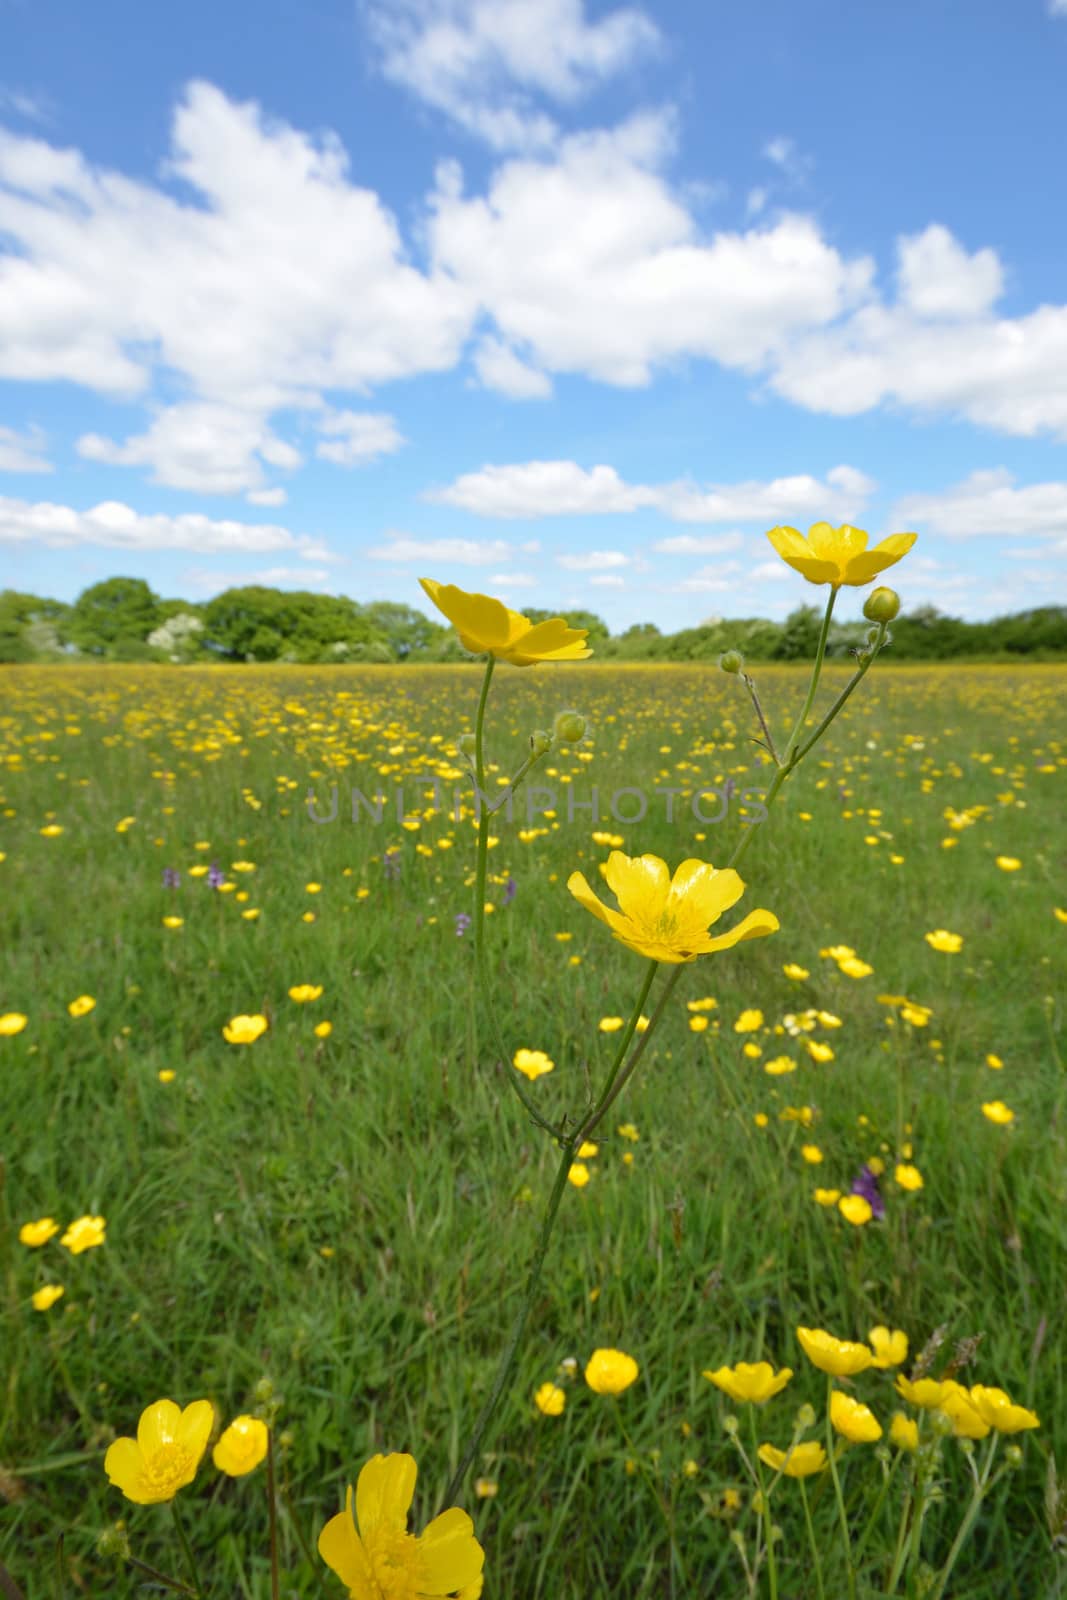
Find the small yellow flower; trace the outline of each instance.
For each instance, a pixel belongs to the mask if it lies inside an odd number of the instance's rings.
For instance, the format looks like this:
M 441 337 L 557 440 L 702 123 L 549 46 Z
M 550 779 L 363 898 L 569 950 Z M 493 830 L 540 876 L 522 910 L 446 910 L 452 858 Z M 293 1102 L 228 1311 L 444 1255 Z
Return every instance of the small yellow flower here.
M 63 832 L 63 826 L 53 823 L 42 827 L 39 831 L 41 836 L 48 838 L 59 837 Z
M 869 1408 L 840 1391 L 832 1389 L 830 1399 L 830 1420 L 835 1430 L 852 1443 L 874 1442 L 882 1436 L 882 1428 Z
M 250 1415 L 241 1414 L 221 1434 L 213 1449 L 212 1458 L 216 1468 L 231 1477 L 244 1476 L 256 1468 L 265 1458 L 268 1446 L 268 1429 L 262 1421 Z
M 313 895 L 320 893 L 322 886 L 316 882 L 310 882 L 305 885 L 305 892 Z
M 333 1026 L 330 1021 L 324 1020 L 315 1025 L 313 1031 L 316 1037 L 322 1039 L 326 1039 L 331 1035 Z
M 157 1075 L 159 1083 L 168 1084 L 176 1079 L 176 1074 L 175 1069 L 160 1069 Z
M 40 1248 L 60 1231 L 58 1223 L 51 1217 L 44 1217 L 21 1226 L 19 1232 L 19 1241 L 24 1245 L 32 1249 Z
M 76 1255 L 88 1250 L 102 1245 L 106 1238 L 106 1222 L 102 1216 L 84 1215 L 71 1223 L 60 1239 L 60 1244 Z
M 162 924 L 165 928 L 173 930 L 180 928 L 184 925 L 184 918 L 174 915 L 169 915 L 162 918 Z
M 991 1122 L 998 1125 L 1008 1125 L 1014 1120 L 1015 1114 L 1002 1100 L 994 1100 L 989 1102 L 982 1103 L 981 1109 L 985 1117 Z
M 866 1344 L 839 1340 L 824 1331 L 797 1327 L 797 1337 L 805 1353 L 816 1367 L 832 1376 L 853 1376 L 869 1368 L 874 1362 L 874 1355 Z
M 249 921 L 255 921 L 259 916 L 261 911 L 257 908 L 249 908 L 241 912 L 242 918 Z
M 834 1188 L 825 1188 L 817 1187 L 814 1192 L 814 1200 L 823 1207 L 835 1207 L 841 1197 L 841 1190 Z
M 631 1142 L 638 1142 L 640 1136 L 635 1125 L 631 1123 L 626 1123 L 618 1126 L 616 1131 L 619 1136 Z
M 493 1498 L 497 1496 L 499 1488 L 497 1481 L 483 1477 L 475 1479 L 474 1490 L 477 1498 L 482 1499 Z
M 44 1285 L 32 1294 L 31 1300 L 34 1310 L 44 1312 L 50 1309 L 65 1293 L 64 1286 L 57 1284 Z
M 582 1188 L 587 1185 L 590 1179 L 590 1173 L 588 1168 L 583 1162 L 577 1161 L 568 1166 L 568 1181 L 577 1188 Z
M 846 524 L 836 529 L 824 520 L 811 525 L 807 536 L 790 526 L 779 526 L 768 531 L 767 536 L 776 551 L 786 564 L 815 585 L 831 584 L 835 589 L 841 586 L 863 586 L 901 559 L 912 547 L 917 537 L 915 532 L 893 534 L 869 550 L 867 531 Z
M 905 1400 L 921 1409 L 937 1409 L 941 1407 L 948 1392 L 947 1384 L 938 1380 L 923 1378 L 912 1382 L 899 1373 L 895 1385 L 897 1393 Z
M 866 1198 L 858 1194 L 850 1194 L 841 1197 L 838 1202 L 838 1210 L 851 1225 L 858 1226 L 863 1226 L 871 1220 L 873 1213 L 871 1205 Z
M 171 1500 L 179 1489 L 192 1482 L 205 1449 L 214 1421 L 214 1409 L 208 1400 L 195 1401 L 182 1411 L 172 1400 L 163 1399 L 146 1408 L 139 1421 L 136 1439 L 123 1436 L 113 1442 L 106 1453 L 104 1467 L 110 1482 L 120 1488 L 126 1498 L 138 1504 L 154 1504 Z
M 939 1409 L 952 1421 L 954 1436 L 961 1438 L 979 1440 L 989 1435 L 990 1425 L 979 1413 L 967 1388 L 952 1380 L 946 1380 L 943 1386 L 945 1390 Z
M 804 1038 L 801 1043 L 811 1059 L 817 1063 L 825 1063 L 835 1058 L 835 1053 L 832 1047 L 820 1041 Z
M 539 662 L 585 659 L 593 653 L 585 644 L 587 630 L 571 628 L 564 618 L 556 617 L 534 624 L 526 617 L 507 608 L 500 600 L 475 592 L 466 592 L 453 585 L 443 585 L 431 579 L 421 578 L 419 582 L 427 596 L 455 627 L 462 646 L 473 654 L 487 654 L 516 666 L 528 666 Z
M 906 1417 L 904 1413 L 898 1411 L 893 1413 L 889 1433 L 890 1442 L 899 1449 L 909 1453 L 914 1451 L 918 1448 L 919 1436 L 918 1426 L 915 1420 Z
M 882 1324 L 870 1329 L 868 1341 L 874 1353 L 874 1367 L 885 1369 L 901 1365 L 906 1359 L 908 1352 L 908 1338 L 906 1333 L 900 1330 L 891 1330 Z
M 615 937 L 632 950 L 651 959 L 673 964 L 691 962 L 699 955 L 732 947 L 743 940 L 765 936 L 778 930 L 778 919 L 766 910 L 754 910 L 729 932 L 713 937 L 707 929 L 744 894 L 744 884 L 736 872 L 694 859 L 683 861 L 672 877 L 664 860 L 651 854 L 631 858 L 618 851 L 611 851 L 603 874 L 619 905 L 619 911 L 605 906 L 595 895 L 581 872 L 571 873 L 567 887 L 580 904 L 608 926 Z
M 997 1054 L 987 1054 L 985 1060 L 988 1067 L 994 1070 L 1002 1070 L 1004 1065 L 1003 1061 Z
M 707 1030 L 709 1023 L 709 1018 L 705 1015 L 698 1014 L 690 1016 L 688 1020 L 688 1024 L 690 1031 L 697 1033 L 701 1033 Z
M 984 1422 L 1000 1433 L 1011 1433 L 1040 1427 L 1039 1419 L 1034 1412 L 1013 1403 L 1007 1393 L 1000 1388 L 977 1385 L 970 1388 L 969 1395 L 972 1405 Z
M 809 970 L 795 963 L 788 963 L 783 966 L 782 970 L 785 976 L 794 981 L 802 981 L 807 979 L 810 975 Z
M 553 1382 L 545 1382 L 535 1391 L 534 1400 L 539 1411 L 545 1416 L 558 1416 L 563 1412 L 566 1402 L 566 1392 Z
M 591 1159 L 597 1155 L 598 1151 L 598 1146 L 595 1142 L 584 1140 L 576 1152 L 578 1158 L 584 1160 Z
M 794 1445 L 790 1451 L 783 1451 L 768 1443 L 761 1444 L 758 1451 L 759 1459 L 774 1471 L 793 1478 L 804 1478 L 824 1470 L 829 1462 L 822 1444 L 814 1440 Z
M 961 950 L 963 942 L 962 936 L 944 929 L 938 929 L 925 934 L 926 941 L 932 949 L 944 953 L 957 953 Z
M 843 974 L 857 980 L 870 975 L 874 970 L 872 966 L 856 957 L 849 957 L 838 962 L 838 969 Z
M 756 1031 L 763 1026 L 764 1018 L 762 1011 L 757 1008 L 750 1008 L 742 1011 L 734 1024 L 734 1032 L 743 1033 Z
M 251 1044 L 267 1031 L 268 1025 L 266 1017 L 260 1014 L 250 1015 L 243 1015 L 234 1016 L 222 1030 L 224 1038 L 232 1044 Z
M 597 1348 L 593 1353 L 585 1369 L 584 1375 L 587 1384 L 594 1392 L 604 1395 L 617 1395 L 630 1386 L 639 1376 L 638 1364 L 631 1356 L 611 1348 Z
M 924 1181 L 920 1171 L 915 1165 L 908 1163 L 901 1163 L 896 1166 L 894 1175 L 896 1183 L 907 1191 L 917 1191 L 923 1188 Z
M 0 1037 L 17 1035 L 26 1027 L 28 1019 L 25 1014 L 13 1012 L 0 1015 Z
M 1021 869 L 1022 863 L 1020 859 L 1002 855 L 998 855 L 995 859 L 996 865 L 1002 870 L 1006 872 L 1011 872 Z
M 318 1553 L 356 1600 L 371 1600 L 375 1596 L 395 1596 L 397 1600 L 417 1600 L 420 1596 L 450 1595 L 460 1590 L 473 1597 L 481 1592 L 484 1551 L 476 1540 L 470 1515 L 454 1506 L 434 1518 L 419 1537 L 407 1532 L 408 1515 L 414 1494 L 418 1466 L 408 1453 L 374 1456 L 361 1470 L 355 1492 L 348 1486 L 345 1510 L 329 1520 L 318 1537 Z
M 805 1162 L 812 1165 L 821 1164 L 824 1159 L 823 1153 L 819 1147 L 813 1144 L 806 1144 L 801 1147 L 801 1154 Z
M 706 1370 L 702 1375 L 738 1403 L 764 1404 L 783 1390 L 793 1375 L 792 1369 L 784 1368 L 776 1373 L 770 1363 L 763 1361 L 754 1364 L 738 1363 L 733 1367 L 724 1366 L 714 1371 Z
M 617 1016 L 607 1016 L 600 1019 L 598 1026 L 598 1030 L 603 1033 L 612 1033 L 620 1030 L 624 1024 L 622 1018 Z
M 784 1075 L 795 1071 L 797 1064 L 795 1060 L 786 1055 L 781 1055 L 764 1063 L 763 1071 L 768 1074 L 774 1076 Z
M 323 985 L 302 984 L 290 988 L 288 992 L 290 999 L 298 1003 L 305 1003 L 314 1001 L 320 998 L 323 992 Z
M 82 995 L 68 1004 L 68 1012 L 72 1018 L 79 1018 L 91 1012 L 96 1007 L 96 1001 L 92 996 Z
M 554 1070 L 555 1064 L 544 1051 L 521 1048 L 514 1053 L 513 1066 L 531 1081 Z
M 754 1114 L 753 1121 L 758 1128 L 765 1129 L 769 1124 L 769 1118 L 767 1114 L 761 1111 Z
M 901 1006 L 900 1013 L 902 1020 L 915 1027 L 924 1027 L 928 1025 L 933 1008 L 926 1007 L 914 1002 L 906 1002 Z

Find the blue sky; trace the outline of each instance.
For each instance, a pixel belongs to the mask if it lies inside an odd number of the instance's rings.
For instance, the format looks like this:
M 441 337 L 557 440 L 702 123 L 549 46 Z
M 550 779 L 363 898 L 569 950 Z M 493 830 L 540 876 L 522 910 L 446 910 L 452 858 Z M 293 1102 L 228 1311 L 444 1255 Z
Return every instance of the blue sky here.
M 617 629 L 648 619 L 672 629 L 718 615 L 781 615 L 816 593 L 774 558 L 764 530 L 824 519 L 921 537 L 893 578 L 905 600 L 976 618 L 1067 598 L 1067 93 L 1067 0 L 713 0 L 616 5 L 599 0 L 232 0 L 159 7 L 119 0 L 0 0 L 0 583 L 68 599 L 102 576 L 143 575 L 161 594 L 199 599 L 245 581 L 425 604 L 419 574 L 500 595 L 516 608 L 591 606 Z

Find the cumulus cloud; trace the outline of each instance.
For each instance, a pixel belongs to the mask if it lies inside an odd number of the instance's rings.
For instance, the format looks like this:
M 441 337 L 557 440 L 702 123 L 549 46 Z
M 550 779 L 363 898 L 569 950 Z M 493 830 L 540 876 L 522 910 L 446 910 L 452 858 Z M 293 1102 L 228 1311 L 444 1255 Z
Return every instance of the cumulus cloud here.
M 744 544 L 743 536 L 736 531 L 718 535 L 684 535 L 674 536 L 653 543 L 652 548 L 655 553 L 660 554 L 684 556 L 689 555 L 720 555 L 740 548 Z
M 659 46 L 659 31 L 643 11 L 632 7 L 615 9 L 593 24 L 586 19 L 583 0 L 377 0 L 364 8 L 383 74 L 496 150 L 550 147 L 559 132 L 554 119 L 536 107 L 534 94 L 569 104 Z
M 150 467 L 152 481 L 162 485 L 205 493 L 227 494 L 260 489 L 264 483 L 262 464 L 291 469 L 300 465 L 302 457 L 294 447 L 274 434 L 262 416 L 225 404 L 204 402 L 178 404 L 159 411 L 147 431 L 121 443 L 91 432 L 77 439 L 77 452 L 86 459 L 109 464 Z
M 397 428 L 393 416 L 380 413 L 361 413 L 346 410 L 328 413 L 317 422 L 318 431 L 328 437 L 316 446 L 316 455 L 321 459 L 343 466 L 363 465 L 398 450 L 406 441 Z
M 586 552 L 560 555 L 556 557 L 556 562 L 567 570 L 585 572 L 598 572 L 629 565 L 631 558 L 622 552 L 613 550 L 595 550 Z
M 749 521 L 783 522 L 795 518 L 849 520 L 858 513 L 876 485 L 858 469 L 843 465 L 831 469 L 822 481 L 807 473 L 763 482 L 754 480 L 705 488 L 684 480 L 661 485 L 627 484 L 613 467 L 601 464 L 587 470 L 572 461 L 536 461 L 483 468 L 478 472 L 465 474 L 444 488 L 424 492 L 423 498 L 460 507 L 483 516 L 526 518 L 559 515 L 608 515 L 652 508 L 673 519 L 686 522 Z M 672 554 L 713 553 L 706 540 L 680 538 L 658 542 L 656 552 Z M 736 535 L 716 536 L 716 549 L 724 549 L 724 539 L 737 539 Z
M 35 425 L 21 433 L 0 424 L 0 472 L 21 473 L 47 473 L 53 471 L 52 463 L 45 457 L 46 439 L 43 430 Z
M 145 515 L 120 502 L 106 501 L 84 511 L 65 505 L 0 497 L 0 544 L 34 544 L 60 548 L 97 545 L 134 551 L 184 550 L 204 554 L 248 552 L 289 551 L 305 560 L 333 559 L 321 541 L 294 534 L 279 525 L 241 523 L 230 520 L 214 520 L 200 514 Z
M 316 589 L 325 585 L 330 575 L 326 568 L 294 568 L 283 566 L 275 566 L 251 571 L 220 571 L 204 568 L 192 568 L 182 572 L 182 580 L 192 591 L 207 596 L 218 594 L 229 588 L 259 586 L 289 589 Z
M 474 566 L 487 566 L 509 561 L 516 554 L 516 547 L 502 540 L 479 541 L 459 538 L 420 539 L 402 535 L 390 535 L 384 545 L 372 547 L 362 552 L 371 559 L 402 564 L 417 562 L 432 563 L 443 569 L 450 564 Z M 528 543 L 519 547 L 523 553 L 537 553 L 537 543 Z
M 1067 482 L 1053 481 L 1017 487 L 1014 475 L 1004 467 L 976 472 L 945 491 L 908 495 L 897 501 L 890 516 L 895 526 L 919 527 L 955 540 L 986 536 L 1006 538 L 1037 536 L 1067 539 Z

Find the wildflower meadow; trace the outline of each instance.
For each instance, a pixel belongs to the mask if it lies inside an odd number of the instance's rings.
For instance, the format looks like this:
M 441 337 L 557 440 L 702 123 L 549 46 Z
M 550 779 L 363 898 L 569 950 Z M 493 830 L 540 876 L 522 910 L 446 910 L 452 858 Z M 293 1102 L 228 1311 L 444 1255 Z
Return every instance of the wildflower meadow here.
M 590 1600 L 602 1596 L 1035 1600 L 1067 1585 L 1065 978 L 1067 971 L 1067 672 L 1061 666 L 894 666 L 888 566 L 906 591 L 909 534 L 869 551 L 859 530 L 817 524 L 810 536 L 775 528 L 773 547 L 828 603 L 816 658 L 799 667 L 601 666 L 566 618 L 532 625 L 497 601 L 428 578 L 424 589 L 475 661 L 442 667 L 3 667 L 0 715 L 0 1264 L 0 1590 L 7 1600 L 139 1595 Z M 822 660 L 833 600 L 842 585 L 864 589 L 871 634 L 852 660 Z

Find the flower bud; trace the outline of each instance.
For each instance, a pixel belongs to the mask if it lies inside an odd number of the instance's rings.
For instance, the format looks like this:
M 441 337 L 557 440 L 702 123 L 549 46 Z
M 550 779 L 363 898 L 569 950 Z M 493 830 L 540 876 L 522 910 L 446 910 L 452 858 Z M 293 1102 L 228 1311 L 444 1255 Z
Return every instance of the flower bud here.
M 536 757 L 540 757 L 546 754 L 552 747 L 552 736 L 544 730 L 536 730 L 530 737 L 530 751 Z
M 555 738 L 567 743 L 574 743 L 579 741 L 584 737 L 586 730 L 586 719 L 580 714 L 573 710 L 562 710 L 557 715 L 554 722 L 553 733 Z
M 467 757 L 473 758 L 476 753 L 476 738 L 474 734 L 470 732 L 465 732 L 458 736 L 457 741 L 457 747 L 460 754 Z
M 892 589 L 885 586 L 878 586 L 868 596 L 863 607 L 863 615 L 867 620 L 882 623 L 890 622 L 898 615 L 900 608 L 900 596 Z
M 722 671 L 732 674 L 738 674 L 744 669 L 744 659 L 742 654 L 734 648 L 724 652 L 719 659 L 719 666 Z
M 729 1437 L 736 1437 L 739 1431 L 739 1423 L 737 1417 L 732 1414 L 728 1414 L 723 1418 L 722 1427 Z
M 1023 1452 L 1019 1445 L 1015 1444 L 1010 1444 L 1005 1451 L 1005 1460 L 1007 1465 L 1012 1468 L 1016 1468 L 1021 1464 L 1023 1457 Z
M 103 1558 L 109 1558 L 122 1562 L 128 1560 L 131 1552 L 129 1538 L 123 1521 L 119 1521 L 102 1530 L 96 1539 L 96 1553 Z
M 255 1385 L 253 1392 L 256 1402 L 261 1405 L 268 1403 L 274 1399 L 274 1386 L 269 1377 L 262 1377 Z
M 805 1403 L 798 1410 L 795 1417 L 794 1426 L 798 1436 L 814 1426 L 816 1419 L 814 1408 L 809 1404 Z

